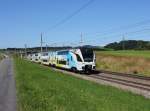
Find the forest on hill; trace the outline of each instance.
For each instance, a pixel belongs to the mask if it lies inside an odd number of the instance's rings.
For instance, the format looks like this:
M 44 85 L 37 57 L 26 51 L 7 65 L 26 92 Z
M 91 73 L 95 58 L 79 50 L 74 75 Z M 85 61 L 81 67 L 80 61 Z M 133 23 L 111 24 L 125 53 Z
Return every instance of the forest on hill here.
M 150 50 L 150 41 L 136 40 L 127 40 L 123 41 L 110 43 L 103 47 L 105 48 L 117 50 Z

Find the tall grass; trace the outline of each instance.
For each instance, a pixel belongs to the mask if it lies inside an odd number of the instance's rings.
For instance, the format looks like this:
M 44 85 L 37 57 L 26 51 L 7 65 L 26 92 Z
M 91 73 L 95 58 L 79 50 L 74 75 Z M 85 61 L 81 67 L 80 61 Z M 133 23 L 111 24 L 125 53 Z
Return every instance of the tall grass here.
M 108 51 L 106 52 L 96 52 L 97 62 L 97 67 L 98 69 L 102 69 L 112 71 L 121 72 L 130 73 L 134 73 L 143 75 L 150 76 L 150 54 L 149 56 L 150 52 L 148 51 L 115 51 L 117 52 L 113 51 Z

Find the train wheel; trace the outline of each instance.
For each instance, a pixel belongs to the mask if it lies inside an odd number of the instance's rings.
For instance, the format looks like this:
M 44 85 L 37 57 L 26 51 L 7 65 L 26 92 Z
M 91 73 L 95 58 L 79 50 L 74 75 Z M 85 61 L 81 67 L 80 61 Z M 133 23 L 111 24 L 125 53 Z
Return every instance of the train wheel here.
M 72 67 L 71 70 L 76 73 L 77 71 L 78 70 L 74 67 Z

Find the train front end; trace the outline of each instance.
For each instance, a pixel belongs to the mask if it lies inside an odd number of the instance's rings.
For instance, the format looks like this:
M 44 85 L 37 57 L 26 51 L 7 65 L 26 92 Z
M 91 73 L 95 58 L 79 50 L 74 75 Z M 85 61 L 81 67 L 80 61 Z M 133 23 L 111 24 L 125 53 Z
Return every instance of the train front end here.
M 80 49 L 76 49 L 75 54 L 76 54 L 77 62 L 77 70 L 81 71 L 86 73 L 94 71 L 96 68 L 96 64 L 95 63 L 96 59 L 94 51 L 90 48 L 78 48 Z

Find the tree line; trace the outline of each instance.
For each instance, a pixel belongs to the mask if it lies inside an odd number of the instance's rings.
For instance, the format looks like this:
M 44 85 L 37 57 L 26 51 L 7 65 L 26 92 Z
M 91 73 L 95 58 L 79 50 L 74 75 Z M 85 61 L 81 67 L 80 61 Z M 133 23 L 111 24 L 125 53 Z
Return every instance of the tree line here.
M 110 43 L 103 47 L 106 48 L 117 50 L 150 50 L 150 41 L 136 40 L 125 40 L 123 41 Z
M 150 41 L 136 40 L 125 40 L 123 41 L 110 43 L 103 47 L 98 46 L 86 45 L 82 47 L 90 48 L 96 51 L 115 50 L 150 50 Z M 64 47 L 43 47 L 43 51 L 57 50 L 61 50 L 74 48 L 76 47 L 66 46 Z M 0 52 L 4 51 L 15 52 L 21 52 L 19 53 L 25 52 L 25 49 L 26 48 L 9 48 L 5 49 L 0 49 Z M 35 47 L 29 48 L 29 46 L 26 50 L 28 52 L 40 52 L 41 48 L 39 47 Z

